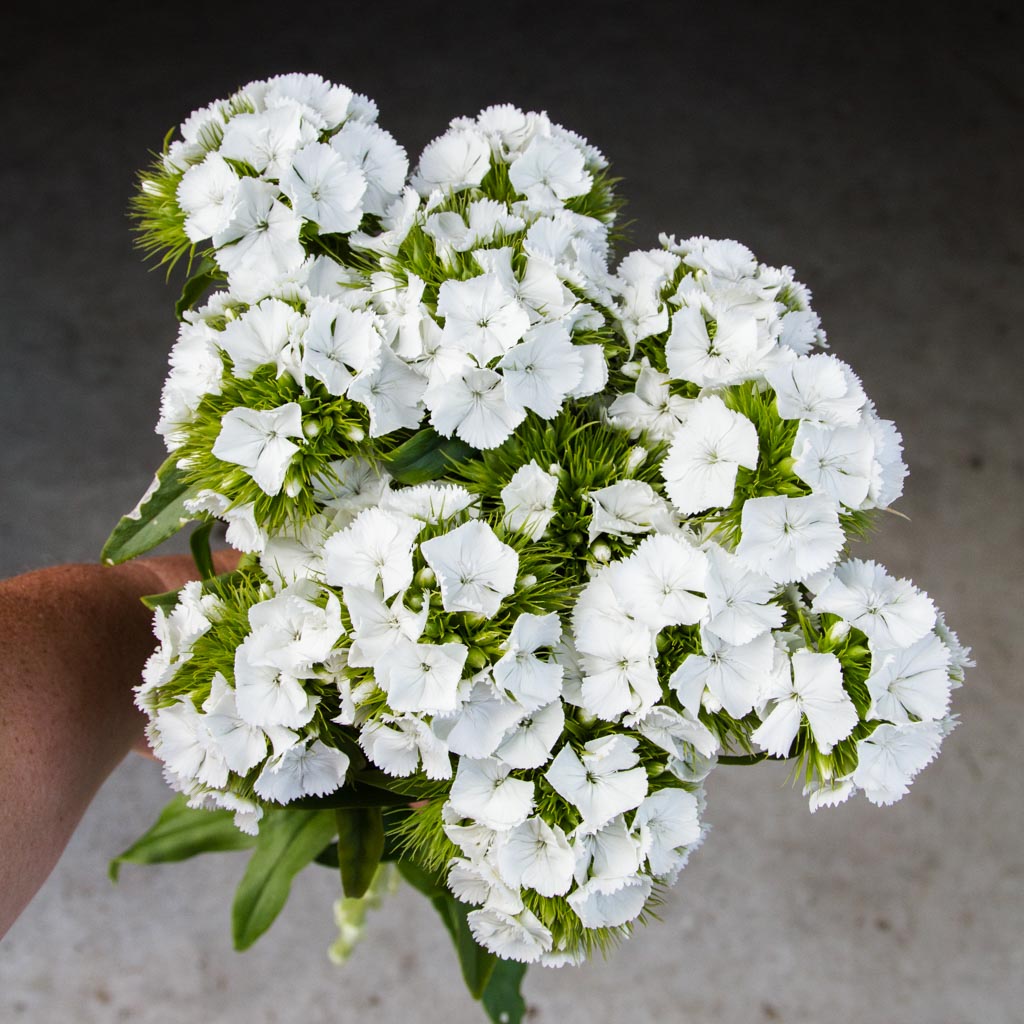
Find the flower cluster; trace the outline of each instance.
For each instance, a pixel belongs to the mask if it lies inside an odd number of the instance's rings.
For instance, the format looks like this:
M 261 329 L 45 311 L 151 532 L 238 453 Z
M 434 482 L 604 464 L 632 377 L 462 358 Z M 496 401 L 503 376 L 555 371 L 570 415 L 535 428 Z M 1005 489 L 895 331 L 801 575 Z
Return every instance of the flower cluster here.
M 789 268 L 768 267 L 737 241 L 662 236 L 661 247 L 609 263 L 618 203 L 601 153 L 545 116 L 502 105 L 456 121 L 424 150 L 406 183 L 405 153 L 375 123 L 372 103 L 313 76 L 288 76 L 252 85 L 190 118 L 144 185 L 142 206 L 149 244 L 173 252 L 210 241 L 208 277 L 226 285 L 183 317 L 158 422 L 183 489 L 183 517 L 224 520 L 229 542 L 248 555 L 234 574 L 189 585 L 156 616 L 158 644 L 137 694 L 170 783 L 197 804 L 230 808 L 240 829 L 255 832 L 266 808 L 375 785 L 429 804 L 402 817 L 398 837 L 408 857 L 445 874 L 479 944 L 508 960 L 575 964 L 643 919 L 704 837 L 705 778 L 718 763 L 791 758 L 813 810 L 861 792 L 880 805 L 899 799 L 954 725 L 949 698 L 971 660 L 926 594 L 847 549 L 901 493 L 906 472 L 898 430 L 878 414 L 852 369 L 829 351 L 809 293 Z

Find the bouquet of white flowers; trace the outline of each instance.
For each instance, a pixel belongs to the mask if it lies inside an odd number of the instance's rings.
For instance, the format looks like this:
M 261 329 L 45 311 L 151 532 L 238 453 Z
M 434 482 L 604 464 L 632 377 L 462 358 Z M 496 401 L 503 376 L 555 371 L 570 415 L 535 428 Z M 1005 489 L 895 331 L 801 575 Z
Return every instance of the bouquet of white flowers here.
M 374 102 L 310 74 L 257 81 L 189 117 L 143 177 L 133 206 L 144 249 L 172 266 L 186 254 L 190 265 L 157 429 L 171 452 L 150 489 L 113 532 L 102 556 L 116 563 L 146 552 L 188 523 L 202 580 L 149 599 L 159 643 L 136 694 L 176 798 L 149 832 L 112 864 L 178 859 L 207 850 L 254 848 L 232 912 L 236 946 L 246 948 L 273 922 L 296 872 L 315 860 L 341 869 L 338 959 L 350 949 L 367 908 L 398 872 L 433 899 L 454 939 L 468 985 L 494 1020 L 519 1021 L 525 965 L 571 965 L 625 937 L 662 897 L 704 835 L 705 780 L 714 766 L 788 758 L 813 811 L 861 793 L 878 805 L 899 799 L 954 725 L 949 698 L 971 660 L 925 592 L 846 550 L 901 493 L 906 472 L 898 429 L 879 415 L 852 369 L 829 351 L 808 290 L 787 267 L 766 266 L 738 241 L 667 236 L 611 265 L 619 198 L 601 151 L 544 115 L 499 105 L 453 121 L 409 169 L 405 151 L 377 122 Z M 235 572 L 214 576 L 208 538 L 218 521 L 242 556 Z

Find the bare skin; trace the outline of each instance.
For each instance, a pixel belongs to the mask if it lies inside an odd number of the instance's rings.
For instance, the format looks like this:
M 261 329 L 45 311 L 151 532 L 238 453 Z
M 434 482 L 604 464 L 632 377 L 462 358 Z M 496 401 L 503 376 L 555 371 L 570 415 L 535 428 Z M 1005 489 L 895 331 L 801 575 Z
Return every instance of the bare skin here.
M 155 643 L 151 613 L 138 601 L 141 596 L 176 589 L 197 575 L 188 555 L 144 558 L 118 567 L 69 563 L 0 581 L 0 934 L 2 938 L 51 872 L 87 807 L 106 778 L 132 748 L 145 753 L 144 716 L 134 706 L 132 690 Z M 214 563 L 220 573 L 233 567 L 238 558 L 235 552 L 217 552 Z

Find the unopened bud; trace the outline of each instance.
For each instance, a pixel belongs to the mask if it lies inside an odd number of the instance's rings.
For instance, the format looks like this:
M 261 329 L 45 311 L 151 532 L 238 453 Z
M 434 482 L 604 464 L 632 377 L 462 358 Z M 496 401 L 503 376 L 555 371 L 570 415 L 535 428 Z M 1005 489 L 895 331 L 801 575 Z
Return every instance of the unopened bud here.
M 626 472 L 630 474 L 635 473 L 646 460 L 649 453 L 647 449 L 640 445 L 632 447 L 628 454 L 626 462 Z
M 430 587 L 436 582 L 436 576 L 432 569 L 428 567 L 424 567 L 415 575 L 415 582 L 422 587 Z
M 602 563 L 606 563 L 611 559 L 612 553 L 610 546 L 603 542 L 597 542 L 591 546 L 590 553 L 593 559 Z
M 639 377 L 642 368 L 639 362 L 634 361 L 624 363 L 621 369 L 622 374 L 631 379 L 635 379 Z
M 532 574 L 526 574 L 519 579 L 518 584 L 518 589 L 527 589 L 537 584 L 537 577 Z
M 354 442 L 361 442 L 365 437 L 365 431 L 357 425 L 351 425 L 345 432 L 345 436 L 350 440 Z
M 303 422 L 303 433 L 309 440 L 314 438 L 321 432 L 321 425 L 319 419 L 312 417 Z

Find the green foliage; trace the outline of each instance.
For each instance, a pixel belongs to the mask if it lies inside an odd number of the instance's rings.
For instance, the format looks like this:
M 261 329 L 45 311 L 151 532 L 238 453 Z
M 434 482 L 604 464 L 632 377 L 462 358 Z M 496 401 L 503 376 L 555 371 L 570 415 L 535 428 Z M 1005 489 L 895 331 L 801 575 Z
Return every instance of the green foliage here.
M 202 259 L 197 271 L 190 276 L 183 286 L 180 298 L 175 305 L 175 314 L 179 320 L 184 320 L 185 313 L 194 308 L 213 285 L 226 279 L 214 260 L 207 256 Z
M 185 214 L 177 201 L 177 190 L 184 172 L 167 167 L 162 155 L 154 154 L 150 167 L 139 174 L 137 191 L 129 202 L 129 214 L 136 232 L 136 244 L 146 259 L 156 260 L 158 265 L 167 265 L 168 275 L 183 256 L 190 255 L 187 263 L 191 264 L 195 251 L 184 230 Z
M 177 794 L 163 809 L 153 826 L 123 852 L 111 860 L 108 871 L 112 881 L 117 881 L 121 865 L 125 863 L 151 864 L 181 861 L 202 853 L 243 850 L 255 845 L 257 839 L 239 831 L 234 824 L 232 811 L 189 808 L 185 795 Z
M 337 853 L 344 894 L 349 898 L 360 898 L 365 895 L 373 880 L 383 855 L 385 838 L 383 817 L 379 807 L 350 807 L 336 809 L 335 814 L 338 835 L 337 844 Z
M 191 482 L 177 466 L 177 455 L 172 455 L 158 469 L 152 485 L 134 510 L 121 518 L 107 540 L 101 552 L 101 560 L 108 565 L 119 564 L 146 553 L 176 533 L 195 517 L 185 510 L 184 502 L 195 495 Z
M 256 846 L 245 873 L 237 889 L 232 910 L 232 926 L 235 949 L 247 949 L 269 928 L 286 902 L 294 876 L 311 862 L 334 839 L 337 829 L 334 815 L 328 811 L 308 811 L 289 808 L 269 809 L 261 823 Z
M 370 427 L 365 406 L 331 394 L 317 381 L 307 381 L 308 394 L 286 373 L 279 376 L 273 366 L 262 366 L 246 379 L 225 376 L 220 394 L 205 394 L 197 409 L 195 420 L 185 428 L 185 440 L 174 456 L 188 467 L 181 473 L 190 486 L 209 488 L 227 497 L 233 505 L 254 503 L 257 522 L 271 531 L 280 531 L 289 524 L 303 524 L 321 510 L 313 494 L 318 484 L 332 479 L 331 461 L 375 453 L 375 447 L 363 441 Z M 265 412 L 292 402 L 300 404 L 306 436 L 298 440 L 299 450 L 292 459 L 285 485 L 287 491 L 268 496 L 241 466 L 219 460 L 211 451 L 222 429 L 222 416 L 238 406 Z
M 385 461 L 386 469 L 399 484 L 412 485 L 440 479 L 477 454 L 475 450 L 456 438 L 444 438 L 431 428 L 427 427 L 419 431 L 408 440 L 394 449 Z

